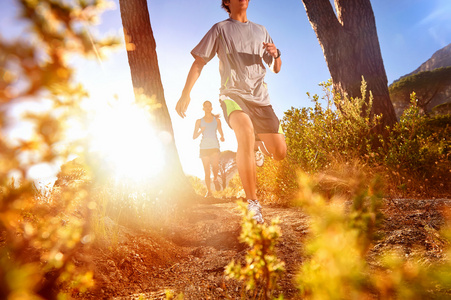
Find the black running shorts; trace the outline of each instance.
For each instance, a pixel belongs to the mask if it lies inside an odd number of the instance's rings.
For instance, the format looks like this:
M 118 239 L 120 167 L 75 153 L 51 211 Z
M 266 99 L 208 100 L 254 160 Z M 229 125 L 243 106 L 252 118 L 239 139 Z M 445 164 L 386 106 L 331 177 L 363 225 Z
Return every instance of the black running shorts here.
M 276 115 L 271 105 L 265 106 L 259 106 L 255 104 L 237 97 L 233 100 L 229 99 L 220 100 L 221 107 L 223 111 L 224 117 L 230 128 L 229 117 L 234 111 L 242 111 L 246 113 L 250 118 L 254 127 L 255 134 L 266 133 L 279 133 L 283 134 L 280 124 L 279 120 Z

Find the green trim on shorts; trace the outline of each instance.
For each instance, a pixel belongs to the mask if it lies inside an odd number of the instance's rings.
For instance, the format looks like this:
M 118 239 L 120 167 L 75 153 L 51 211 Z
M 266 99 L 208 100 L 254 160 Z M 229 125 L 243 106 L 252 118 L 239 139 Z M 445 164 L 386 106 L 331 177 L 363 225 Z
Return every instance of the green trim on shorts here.
M 223 100 L 223 101 L 226 106 L 227 113 L 227 117 L 229 117 L 232 112 L 237 110 L 242 111 L 242 109 L 234 100 L 228 99 Z
M 279 127 L 278 132 L 279 134 L 283 134 L 284 136 L 284 134 L 280 121 L 279 123 Z

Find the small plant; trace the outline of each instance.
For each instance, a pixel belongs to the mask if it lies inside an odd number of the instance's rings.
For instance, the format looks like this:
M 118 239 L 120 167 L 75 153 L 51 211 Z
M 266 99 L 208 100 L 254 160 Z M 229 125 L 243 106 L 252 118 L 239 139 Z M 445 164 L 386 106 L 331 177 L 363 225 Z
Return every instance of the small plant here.
M 228 277 L 244 281 L 246 290 L 252 293 L 252 299 L 272 299 L 274 293 L 277 288 L 277 280 L 284 271 L 284 263 L 278 259 L 275 253 L 275 247 L 281 234 L 278 220 L 272 220 L 271 225 L 259 224 L 252 218 L 252 213 L 247 211 L 246 204 L 241 201 L 237 203 L 243 213 L 242 226 L 242 231 L 239 238 L 241 242 L 246 243 L 250 248 L 245 257 L 246 264 L 242 267 L 240 263 L 233 261 L 226 267 L 225 272 Z M 283 299 L 282 295 L 277 299 Z
M 313 179 L 305 174 L 300 174 L 301 193 L 299 203 L 311 218 L 311 237 L 307 241 L 305 247 L 308 261 L 304 263 L 298 276 L 298 285 L 302 295 L 308 299 L 361 299 L 371 294 L 371 286 L 367 273 L 369 268 L 365 260 L 366 255 L 371 245 L 377 226 L 383 217 L 379 211 L 381 203 L 381 187 L 378 179 L 373 180 L 368 187 L 365 173 L 354 172 L 353 176 L 347 179 L 329 176 L 329 181 L 334 181 L 337 186 L 347 186 L 350 196 L 343 193 L 332 195 L 330 199 L 317 192 Z M 347 202 L 350 197 L 353 201 Z

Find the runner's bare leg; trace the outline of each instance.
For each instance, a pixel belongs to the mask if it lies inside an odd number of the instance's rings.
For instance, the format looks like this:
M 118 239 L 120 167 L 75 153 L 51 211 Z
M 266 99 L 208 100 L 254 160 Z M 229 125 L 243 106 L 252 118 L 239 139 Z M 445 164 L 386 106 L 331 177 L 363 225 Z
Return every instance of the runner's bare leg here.
M 205 176 L 205 178 L 204 178 L 208 193 L 211 193 L 211 188 L 210 186 L 211 182 L 210 175 L 211 177 L 210 168 L 210 157 L 208 156 L 201 158 L 203 164 Z
M 211 156 L 211 163 L 213 174 L 213 179 L 214 181 L 218 180 L 219 166 L 219 157 L 220 157 L 219 153 L 217 153 Z
M 279 133 L 266 133 L 264 134 L 258 134 L 258 136 L 263 142 L 265 147 L 272 157 L 276 160 L 281 160 L 285 158 L 287 153 L 287 148 L 284 135 Z
M 238 147 L 236 157 L 237 166 L 240 177 L 247 199 L 257 199 L 256 190 L 256 171 L 254 151 L 254 147 L 255 139 L 253 125 L 248 115 L 241 111 L 233 111 L 229 117 L 229 122 L 236 136 Z

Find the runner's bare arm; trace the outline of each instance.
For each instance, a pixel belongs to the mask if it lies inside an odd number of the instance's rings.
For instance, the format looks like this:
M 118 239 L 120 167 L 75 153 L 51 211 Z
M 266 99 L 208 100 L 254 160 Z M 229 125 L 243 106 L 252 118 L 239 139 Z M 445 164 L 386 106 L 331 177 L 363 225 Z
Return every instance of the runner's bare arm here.
M 277 47 L 272 43 L 264 43 L 263 41 L 263 47 L 269 55 L 271 55 L 274 59 L 274 61 L 271 67 L 271 69 L 274 73 L 278 73 L 281 69 L 282 61 L 281 62 L 281 57 L 276 58 L 278 55 Z
M 197 121 L 196 119 L 195 128 L 193 134 L 193 139 L 196 139 L 205 129 L 205 127 L 200 128 L 201 121 L 199 118 Z
M 217 121 L 217 129 L 220 134 L 220 141 L 224 142 L 225 140 L 221 124 L 221 122 L 218 118 Z
M 195 61 L 194 61 L 188 74 L 184 89 L 183 88 L 182 94 L 176 106 L 176 111 L 182 118 L 186 117 L 186 111 L 190 102 L 190 93 L 193 87 L 200 75 L 205 64 L 205 62 L 201 57 L 196 57 Z

